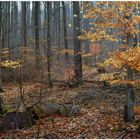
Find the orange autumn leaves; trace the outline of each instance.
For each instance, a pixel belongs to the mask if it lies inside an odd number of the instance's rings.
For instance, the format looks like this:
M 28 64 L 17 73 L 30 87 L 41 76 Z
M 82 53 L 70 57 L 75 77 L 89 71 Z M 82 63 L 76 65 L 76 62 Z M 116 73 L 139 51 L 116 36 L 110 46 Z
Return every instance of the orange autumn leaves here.
M 138 2 L 97 2 L 91 6 L 91 4 L 90 3 L 86 3 L 84 6 L 85 11 L 83 12 L 85 13 L 84 16 L 85 19 L 94 19 L 94 20 L 90 22 L 90 30 L 86 31 L 83 31 L 83 35 L 82 35 L 78 38 L 85 40 L 90 40 L 91 42 L 95 42 L 101 40 L 108 40 L 113 42 L 115 41 L 119 41 L 115 38 L 119 35 L 122 35 L 131 34 L 134 38 L 135 36 L 139 30 L 136 27 L 136 25 L 140 23 L 140 17 L 138 14 L 139 9 L 138 8 Z M 111 32 L 112 28 L 113 29 L 119 30 L 116 32 Z
M 135 39 L 136 35 L 139 31 L 136 25 L 140 24 L 140 17 L 138 13 L 139 9 L 138 8 L 139 2 L 96 2 L 96 4 L 92 4 L 88 3 L 84 5 L 85 7 L 85 12 L 84 18 L 89 19 L 94 19 L 90 24 L 90 29 L 87 31 L 83 31 L 83 35 L 82 35 L 78 38 L 85 40 L 89 40 L 93 43 L 95 43 L 98 41 L 103 40 L 107 40 L 113 42 L 118 42 L 118 36 L 126 36 L 128 35 Z M 103 62 L 103 66 L 108 67 L 112 66 L 114 68 L 125 70 L 126 66 L 128 66 L 140 72 L 140 61 L 139 63 L 140 57 L 140 49 L 139 47 L 131 48 L 127 47 L 126 46 L 125 51 L 118 51 L 113 54 L 110 58 L 106 59 L 104 63 Z M 123 79 L 119 79 L 111 81 L 113 85 L 114 84 L 117 83 L 128 83 L 135 84 L 137 80 L 133 80 L 129 81 L 125 79 L 121 78 Z M 103 74 L 102 79 L 107 79 L 111 77 L 108 75 L 104 75 Z M 140 84 L 140 81 L 137 81 L 137 84 Z M 115 29 L 114 33 L 111 29 Z M 93 50 L 96 52 L 94 48 L 93 46 Z
M 140 58 L 140 47 L 135 47 L 137 48 L 131 48 L 125 51 L 119 52 L 117 52 L 114 54 L 115 55 L 105 61 L 104 64 L 106 66 L 112 65 L 112 66 L 117 68 L 121 68 L 127 65 L 128 66 L 140 72 L 140 60 L 139 62 Z
M 114 53 L 114 55 L 108 59 L 106 59 L 102 65 L 105 67 L 110 67 L 114 68 L 123 69 L 125 72 L 126 70 L 126 66 L 128 66 L 135 70 L 138 70 L 136 71 L 140 72 L 140 47 L 135 47 L 137 48 L 132 48 L 125 50 L 127 51 L 118 52 Z M 106 74 L 101 76 L 101 79 L 105 80 L 110 81 L 111 84 L 127 84 L 136 85 L 134 86 L 140 85 L 140 81 L 139 79 L 135 80 L 128 80 L 123 78 L 119 78 L 114 80 L 109 80 L 111 76 L 108 74 Z M 125 73 L 124 78 L 126 75 Z

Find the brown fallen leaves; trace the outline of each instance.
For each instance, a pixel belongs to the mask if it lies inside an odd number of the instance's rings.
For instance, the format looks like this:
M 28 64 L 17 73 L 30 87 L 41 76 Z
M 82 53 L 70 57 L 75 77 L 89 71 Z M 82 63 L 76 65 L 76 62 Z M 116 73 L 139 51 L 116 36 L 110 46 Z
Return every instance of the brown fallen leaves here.
M 98 138 L 117 138 L 121 137 L 123 131 L 127 130 L 128 127 L 131 133 L 126 134 L 125 137 L 131 138 L 135 138 L 139 137 L 140 138 L 138 133 L 136 131 L 132 131 L 135 127 L 136 129 L 139 121 L 140 123 L 140 120 L 137 120 L 137 122 L 129 123 L 125 123 L 123 120 L 123 115 L 121 112 L 123 112 L 123 102 L 119 102 L 119 103 L 116 108 L 113 106 L 116 106 L 115 100 L 119 100 L 120 101 L 124 100 L 125 94 L 124 92 L 116 92 L 116 94 L 113 90 L 110 95 L 106 90 L 102 96 L 99 93 L 99 91 L 104 89 L 98 89 L 101 88 L 94 85 L 90 85 L 90 90 L 94 90 L 95 97 L 92 102 L 85 106 L 82 106 L 82 113 L 80 116 L 74 117 L 64 117 L 57 115 L 55 115 L 43 118 L 38 120 L 37 124 L 33 126 L 34 133 L 31 128 L 19 130 L 0 131 L 0 138 L 62 138 L 60 139 L 67 138 L 85 138 L 89 139 Z M 89 85 L 84 84 L 83 86 L 72 89 L 63 89 L 55 87 L 53 89 L 49 89 L 48 92 L 44 98 L 47 102 L 51 101 L 55 102 L 60 103 L 64 102 L 76 95 L 79 94 L 85 90 L 89 90 Z M 27 89 L 31 92 L 32 91 L 33 92 L 37 90 L 38 89 L 36 85 L 32 84 L 33 85 L 27 85 Z M 6 93 L 8 94 L 9 91 L 11 91 L 9 94 L 13 91 L 13 92 L 16 92 L 15 88 L 11 87 Z M 135 108 L 135 112 L 137 110 L 139 113 L 139 108 Z M 119 112 L 116 112 L 119 110 L 116 110 L 120 108 Z M 13 99 L 14 97 L 14 93 L 13 94 Z M 8 96 L 7 99 L 8 101 Z M 10 99 L 11 101 L 11 96 Z

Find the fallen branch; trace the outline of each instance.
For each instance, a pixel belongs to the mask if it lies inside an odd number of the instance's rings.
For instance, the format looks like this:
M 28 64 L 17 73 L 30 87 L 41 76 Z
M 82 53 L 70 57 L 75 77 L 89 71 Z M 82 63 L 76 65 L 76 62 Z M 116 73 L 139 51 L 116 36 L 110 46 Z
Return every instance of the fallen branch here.
M 81 139 L 85 138 L 85 135 L 90 132 L 90 133 L 92 132 L 88 130 L 88 131 L 83 132 L 80 136 L 76 137 L 76 139 Z
M 117 136 L 116 139 L 122 139 L 131 131 L 126 130 L 128 131 L 123 131 L 125 132 L 121 133 L 121 135 Z
M 103 81 L 91 80 L 82 80 L 83 82 L 94 83 L 103 83 Z

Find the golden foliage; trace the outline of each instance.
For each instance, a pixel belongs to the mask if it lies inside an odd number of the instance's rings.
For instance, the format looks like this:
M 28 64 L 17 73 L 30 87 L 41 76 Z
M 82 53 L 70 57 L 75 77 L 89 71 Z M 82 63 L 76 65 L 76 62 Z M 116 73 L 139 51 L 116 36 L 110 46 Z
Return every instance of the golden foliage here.
M 136 29 L 136 23 L 137 25 L 140 21 L 140 16 L 137 16 L 137 13 L 134 11 L 137 11 L 138 5 L 137 7 L 138 3 L 136 2 L 97 2 L 96 5 L 91 6 L 89 3 L 85 4 L 84 8 L 85 10 L 84 18 L 88 19 L 92 18 L 95 19 L 97 19 L 90 23 L 90 30 L 86 31 L 83 31 L 83 36 L 82 34 L 79 38 L 83 40 L 89 40 L 92 42 L 101 41 L 99 40 L 104 40 L 117 41 L 117 39 L 116 37 L 121 34 L 122 35 L 130 34 L 134 37 L 138 31 L 137 27 Z M 113 33 L 112 34 L 111 29 L 112 29 L 116 29 L 118 31 Z
M 140 47 L 136 47 L 134 48 L 130 48 L 125 51 L 119 52 L 114 53 L 114 55 L 108 59 L 105 60 L 104 65 L 104 66 L 108 66 L 112 65 L 112 66 L 117 68 L 121 68 L 127 65 L 128 66 L 140 72 L 140 60 L 139 62 L 140 58 Z
M 140 72 L 140 47 L 136 47 L 134 48 L 130 48 L 125 51 L 119 52 L 119 51 L 117 52 L 111 57 L 105 60 L 106 61 L 102 64 L 107 67 L 110 66 L 114 68 L 119 68 L 117 69 L 124 68 L 124 70 L 126 66 L 128 66 Z M 111 82 L 109 83 L 114 84 L 127 84 L 136 85 L 140 85 L 140 80 L 128 80 L 120 78 L 118 79 L 112 80 L 112 82 L 111 79 L 112 78 L 114 78 L 110 75 L 103 76 L 105 75 L 101 76 L 101 79 L 107 80 L 111 81 Z
M 123 80 L 126 75 L 126 73 L 118 73 L 112 72 L 114 73 L 109 73 L 101 74 L 100 78 L 99 76 L 101 82 L 102 81 L 107 81 L 111 82 L 115 80 L 119 80 L 117 79 L 121 80 L 119 79 Z
M 140 106 L 134 106 L 134 111 L 136 114 L 140 116 Z
M 16 68 L 21 67 L 20 60 L 13 61 L 11 60 L 6 60 L 1 62 L 0 61 L 0 66 L 6 68 Z

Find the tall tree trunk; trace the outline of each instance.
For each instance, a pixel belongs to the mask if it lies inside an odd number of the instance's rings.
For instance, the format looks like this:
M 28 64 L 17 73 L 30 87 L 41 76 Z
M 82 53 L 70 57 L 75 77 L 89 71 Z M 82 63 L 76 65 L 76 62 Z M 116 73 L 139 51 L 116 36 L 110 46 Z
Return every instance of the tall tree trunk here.
M 67 26 L 66 21 L 67 17 L 66 12 L 65 5 L 64 1 L 62 1 L 63 11 L 63 18 L 64 32 L 64 45 L 66 50 L 68 49 L 68 45 L 67 36 Z M 68 54 L 66 51 L 65 55 L 65 58 L 67 62 L 68 60 Z
M 58 7 L 56 8 L 60 9 L 58 11 L 58 34 L 59 32 L 58 37 L 58 46 L 60 51 L 61 47 L 61 19 L 60 6 L 60 2 L 58 2 Z M 60 55 L 58 53 L 58 59 L 60 59 Z
M 18 44 L 18 3 L 16 2 L 14 2 L 14 20 L 13 18 L 14 22 L 13 21 L 14 25 L 13 34 L 14 38 L 14 44 L 12 45 L 17 46 Z M 13 49 L 15 50 L 16 55 L 20 55 L 18 53 L 18 48 Z
M 135 120 L 134 119 L 134 111 L 133 111 L 135 100 L 135 95 L 133 90 L 133 86 L 128 84 L 127 87 L 127 93 L 125 106 L 124 111 L 124 120 L 128 122 L 131 121 Z M 127 67 L 127 73 L 128 79 L 131 79 L 132 81 L 133 73 L 133 72 L 131 68 L 129 67 Z
M 44 55 L 46 56 L 47 51 L 46 48 L 46 31 L 47 21 L 46 23 L 47 15 L 46 11 L 47 13 L 46 8 L 46 2 L 44 2 L 44 29 L 43 33 L 44 43 L 43 42 L 44 50 Z
M 53 29 L 54 35 L 53 42 L 54 40 L 54 45 L 57 46 L 58 42 L 57 44 L 58 34 L 59 34 L 57 28 L 58 30 L 58 25 L 59 25 L 58 21 L 59 15 L 58 17 L 59 12 L 56 12 L 54 16 L 53 15 L 54 19 L 54 26 L 53 24 L 54 28 Z M 60 2 L 54 2 L 54 12 L 58 7 L 58 3 Z
M 133 121 L 134 119 L 134 109 L 135 99 L 135 95 L 133 90 L 133 86 L 129 84 L 127 86 L 127 93 L 125 106 L 124 111 L 124 120 L 128 122 Z M 133 80 L 133 71 L 128 65 L 127 67 L 127 79 L 129 80 Z M 127 36 L 127 44 L 129 47 L 133 47 L 133 39 L 131 35 L 129 33 Z
M 0 50 L 2 47 L 2 2 L 0 0 Z M 1 87 L 2 85 L 2 70 L 0 66 L 0 92 L 2 92 L 3 91 Z M 0 62 L 1 60 L 1 54 L 0 56 Z
M 5 20 L 5 16 L 3 10 L 4 12 L 4 7 L 5 3 L 3 1 L 1 5 L 2 9 L 2 14 L 1 27 L 1 48 L 2 50 L 5 46 L 5 34 L 6 36 L 5 31 L 5 24 L 6 24 Z M 3 82 L 3 69 L 1 66 L 1 85 Z M 1 61 L 3 61 L 3 56 L 1 53 Z
M 7 14 L 8 18 L 7 23 L 7 29 L 8 27 L 7 31 L 8 33 L 7 38 L 8 44 L 7 42 L 8 46 L 7 44 L 8 48 L 10 48 L 10 31 L 9 33 L 10 27 L 10 2 L 8 2 L 8 9 Z M 10 55 L 9 56 L 10 58 Z
M 51 66 L 50 62 L 51 58 L 51 31 L 50 29 L 51 25 L 50 27 L 51 21 L 50 20 L 51 14 L 50 16 L 51 12 L 51 2 L 47 2 L 47 64 L 48 78 L 48 85 L 51 86 L 52 86 L 51 75 Z
M 39 14 L 40 2 L 35 2 L 35 13 L 34 14 L 35 18 L 34 16 L 35 20 L 35 57 L 36 59 L 35 64 L 37 69 L 41 68 L 40 67 L 40 56 L 39 41 Z
M 28 43 L 28 38 L 30 37 L 31 33 L 31 28 L 30 30 L 31 27 L 31 20 L 30 15 L 31 17 L 31 13 L 30 10 L 31 12 L 30 6 L 30 2 L 26 2 L 26 8 L 27 6 L 26 11 L 27 11 L 26 18 L 27 19 L 26 22 L 27 20 L 26 25 L 26 30 L 29 30 L 27 33 L 27 45 Z
M 73 2 L 73 13 L 74 19 L 73 23 L 74 29 L 74 69 L 75 77 L 77 81 L 77 82 L 81 80 L 82 80 L 82 58 L 80 52 L 81 54 L 81 44 L 79 38 L 78 40 L 78 36 L 80 36 L 80 15 L 79 2 Z
M 13 31 L 14 23 L 14 3 L 12 1 L 10 7 L 11 5 L 11 13 L 10 26 L 10 47 L 13 48 L 14 46 L 14 39 L 15 37 L 13 35 L 14 29 Z
M 25 48 L 27 45 L 27 35 L 26 22 L 26 2 L 22 2 L 22 38 L 23 36 L 22 40 L 22 44 Z
M 35 25 L 35 15 L 34 17 L 35 13 L 35 2 L 32 2 L 32 13 L 31 26 L 31 30 L 32 34 L 31 34 L 34 39 L 35 31 L 34 29 L 36 28 L 34 27 Z

